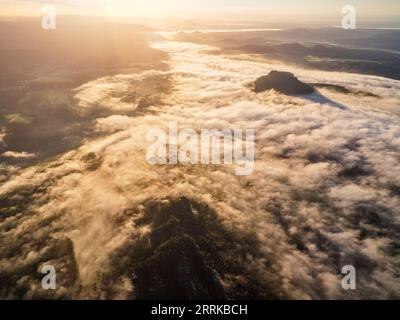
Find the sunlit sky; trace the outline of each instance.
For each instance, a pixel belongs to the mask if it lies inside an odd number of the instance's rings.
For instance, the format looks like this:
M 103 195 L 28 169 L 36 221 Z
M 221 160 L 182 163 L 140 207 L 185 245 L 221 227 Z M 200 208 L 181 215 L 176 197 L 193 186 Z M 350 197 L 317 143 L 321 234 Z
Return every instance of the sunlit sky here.
M 332 19 L 340 15 L 342 6 L 349 4 L 356 6 L 358 15 L 366 19 L 377 20 L 392 20 L 400 18 L 400 0 L 278 0 L 46 0 L 27 1 L 23 0 L 0 0 L 0 10 L 2 16 L 33 16 L 41 14 L 41 9 L 45 3 L 51 3 L 56 5 L 58 13 L 63 14 L 118 16 L 124 16 L 158 18 L 176 18 L 217 17 L 229 19 L 245 19 L 254 18 L 267 20 L 272 19 L 311 19 L 315 20 Z

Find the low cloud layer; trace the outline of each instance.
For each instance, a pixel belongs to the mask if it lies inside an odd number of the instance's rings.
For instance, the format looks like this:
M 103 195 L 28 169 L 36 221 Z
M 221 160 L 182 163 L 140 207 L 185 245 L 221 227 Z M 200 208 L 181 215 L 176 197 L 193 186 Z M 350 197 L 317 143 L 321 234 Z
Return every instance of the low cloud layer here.
M 258 239 L 261 255 L 249 253 L 247 263 L 260 282 L 270 282 L 272 276 L 278 278 L 282 286 L 277 289 L 290 298 L 399 298 L 400 282 L 397 275 L 400 222 L 399 214 L 400 202 L 400 127 L 398 111 L 393 107 L 400 102 L 400 82 L 377 77 L 306 70 L 254 60 L 246 56 L 216 56 L 211 53 L 215 48 L 187 43 L 164 41 L 154 45 L 170 54 L 168 75 L 173 78 L 175 89 L 164 98 L 165 105 L 148 107 L 148 112 L 136 116 L 114 115 L 97 119 L 96 130 L 105 136 L 88 142 L 80 148 L 46 164 L 21 170 L 0 186 L 0 199 L 6 208 L 0 221 L 0 246 L 7 249 L 0 254 L 0 273 L 9 276 L 13 291 L 2 289 L 1 297 L 14 297 L 21 293 L 26 299 L 40 293 L 32 266 L 41 263 L 54 264 L 62 274 L 59 278 L 62 288 L 56 291 L 56 297 L 100 297 L 123 298 L 131 297 L 134 290 L 127 273 L 115 275 L 103 286 L 105 279 L 114 267 L 113 253 L 131 244 L 142 235 L 149 232 L 148 227 L 135 223 L 145 210 L 144 205 L 147 200 L 184 195 L 207 204 L 217 212 L 225 227 L 239 233 L 251 233 Z M 159 127 L 167 130 L 169 121 L 177 121 L 180 128 L 208 129 L 239 128 L 254 128 L 256 137 L 255 170 L 251 177 L 237 177 L 232 166 L 150 166 L 146 160 L 146 133 L 149 128 Z M 154 71 L 137 75 L 106 77 L 83 85 L 75 90 L 81 109 L 108 109 L 114 112 L 131 110 L 136 107 L 123 99 L 134 91 L 135 82 L 162 71 Z M 274 92 L 254 93 L 249 86 L 256 78 L 276 69 L 294 72 L 302 81 L 313 83 L 330 83 L 377 94 L 380 98 L 352 96 L 321 89 L 320 94 L 303 97 L 288 97 Z M 357 268 L 357 290 L 350 292 L 342 290 L 340 269 L 348 263 Z M 346 108 L 337 108 L 338 103 Z

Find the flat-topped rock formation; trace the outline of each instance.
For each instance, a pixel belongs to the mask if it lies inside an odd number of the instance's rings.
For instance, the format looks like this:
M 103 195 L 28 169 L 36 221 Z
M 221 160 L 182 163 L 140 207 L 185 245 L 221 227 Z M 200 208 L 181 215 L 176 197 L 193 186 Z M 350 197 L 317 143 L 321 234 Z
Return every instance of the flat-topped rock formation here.
M 289 72 L 271 71 L 268 75 L 258 78 L 255 83 L 255 92 L 261 92 L 273 89 L 281 93 L 289 95 L 298 95 L 309 94 L 314 92 L 314 88 L 312 86 L 302 82 L 297 79 L 293 74 Z

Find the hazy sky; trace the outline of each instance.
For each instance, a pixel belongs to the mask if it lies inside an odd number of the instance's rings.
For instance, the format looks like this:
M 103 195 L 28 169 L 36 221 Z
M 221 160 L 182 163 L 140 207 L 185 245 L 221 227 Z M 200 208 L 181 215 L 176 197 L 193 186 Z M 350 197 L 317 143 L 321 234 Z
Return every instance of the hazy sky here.
M 168 17 L 174 18 L 219 17 L 242 19 L 254 18 L 266 20 L 271 19 L 309 19 L 313 20 L 334 19 L 341 15 L 341 7 L 348 4 L 356 6 L 358 15 L 362 18 L 373 20 L 392 20 L 400 17 L 400 0 L 276 0 L 49 0 L 45 1 L 39 0 L 35 1 L 13 0 L 0 0 L 0 9 L 1 15 L 31 16 L 41 14 L 41 7 L 46 3 L 55 3 L 58 13 L 87 15 L 85 14 L 119 16 Z

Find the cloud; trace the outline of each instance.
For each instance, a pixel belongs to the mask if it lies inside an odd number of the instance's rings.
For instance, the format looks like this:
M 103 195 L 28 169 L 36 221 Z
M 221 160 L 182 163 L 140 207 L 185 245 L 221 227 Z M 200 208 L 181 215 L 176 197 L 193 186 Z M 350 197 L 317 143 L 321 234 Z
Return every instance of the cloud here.
M 87 83 L 75 89 L 76 94 L 75 98 L 79 101 L 78 105 L 81 111 L 85 113 L 92 111 L 104 109 L 119 112 L 124 112 L 134 111 L 138 106 L 139 101 L 136 100 L 135 89 L 143 80 L 152 76 L 164 74 L 162 71 L 151 70 L 136 74 L 111 76 L 98 79 Z
M 7 151 L 1 154 L 1 155 L 8 158 L 32 158 L 36 156 L 33 153 L 23 152 Z
M 5 147 L 6 145 L 5 141 L 4 140 L 6 136 L 6 132 L 4 128 L 0 128 L 0 147 Z
M 134 121 L 131 117 L 119 115 L 113 115 L 108 117 L 96 119 L 95 131 L 102 132 L 112 133 L 117 131 L 129 129 L 132 125 Z
M 134 116 L 114 115 L 96 120 L 96 130 L 107 134 L 43 166 L 28 168 L 14 175 L 0 186 L 0 197 L 8 199 L 11 207 L 25 197 L 25 202 L 12 210 L 16 212 L 0 222 L 3 237 L 0 246 L 10 248 L 0 256 L 3 274 L 17 270 L 25 289 L 24 270 L 51 249 L 43 245 L 55 237 L 61 239 L 57 246 L 65 245 L 69 238 L 74 248 L 55 258 L 62 266 L 73 257 L 79 271 L 79 280 L 68 280 L 69 288 L 59 296 L 76 297 L 108 297 L 109 291 L 99 279 L 119 263 L 111 258 L 117 250 L 126 247 L 149 231 L 148 226 L 139 226 L 136 222 L 144 213 L 146 200 L 185 195 L 207 204 L 216 210 L 224 226 L 239 234 L 243 232 L 255 234 L 261 250 L 249 260 L 249 267 L 257 276 L 257 281 L 268 283 L 272 271 L 281 280 L 283 293 L 290 298 L 387 298 L 399 295 L 400 284 L 396 271 L 396 248 L 399 244 L 399 147 L 400 128 L 398 115 L 391 111 L 393 101 L 399 101 L 399 81 L 354 74 L 319 72 L 236 57 L 209 54 L 212 47 L 168 41 L 155 46 L 170 53 L 170 74 L 174 81 L 174 88 L 162 105 L 152 107 L 150 112 Z M 247 177 L 237 177 L 232 166 L 150 166 L 145 159 L 147 129 L 157 127 L 167 129 L 169 121 L 177 121 L 180 128 L 254 128 L 256 136 L 256 158 L 254 175 Z M 333 83 L 379 93 L 382 99 L 368 99 L 323 91 L 328 98 L 346 105 L 345 111 L 328 102 L 319 103 L 304 97 L 287 97 L 272 91 L 256 94 L 250 90 L 248 83 L 272 69 L 292 71 L 303 81 Z M 135 104 L 124 100 L 138 84 L 155 71 L 137 75 L 119 75 L 97 79 L 75 89 L 81 110 L 105 108 L 114 112 L 135 108 Z M 358 290 L 350 293 L 340 289 L 341 265 L 353 264 L 358 271 Z M 119 275 L 112 282 L 119 290 L 118 297 L 130 297 L 134 289 L 126 281 L 127 274 Z M 26 290 L 28 296 L 33 289 Z

